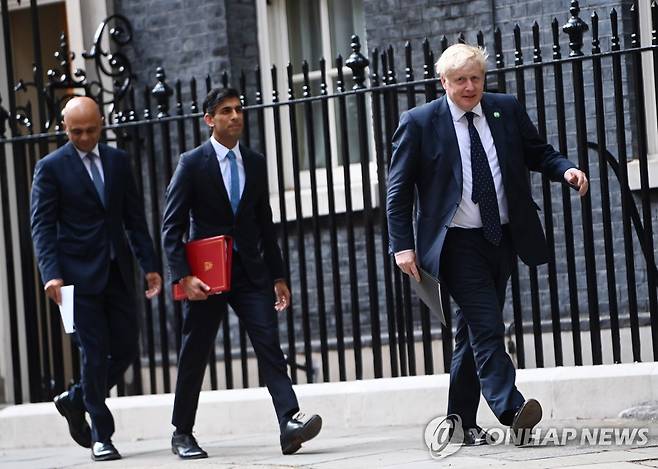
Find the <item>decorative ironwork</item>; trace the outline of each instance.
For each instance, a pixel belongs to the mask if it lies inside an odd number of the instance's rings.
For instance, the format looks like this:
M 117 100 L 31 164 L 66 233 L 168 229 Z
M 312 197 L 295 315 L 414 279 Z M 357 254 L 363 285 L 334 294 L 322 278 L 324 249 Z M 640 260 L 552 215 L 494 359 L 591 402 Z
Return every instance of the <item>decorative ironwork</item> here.
M 95 33 L 93 45 L 89 52 L 83 52 L 82 55 L 85 59 L 94 61 L 98 79 L 87 83 L 88 93 L 100 104 L 104 106 L 111 106 L 109 115 L 112 121 L 113 115 L 117 111 L 122 100 L 127 96 L 134 77 L 130 62 L 125 54 L 120 50 L 132 42 L 133 34 L 132 26 L 127 18 L 119 14 L 114 14 L 105 19 L 98 27 Z M 107 89 L 102 82 L 102 76 L 109 77 L 112 81 L 112 89 Z M 109 37 L 110 48 L 107 50 L 102 47 L 103 39 L 107 33 Z M 115 51 L 111 49 L 112 44 L 116 46 Z
M 365 82 L 366 78 L 365 73 L 365 69 L 369 64 L 368 60 L 361 52 L 361 46 L 359 37 L 357 35 L 353 35 L 351 39 L 351 47 L 353 52 L 346 61 L 345 65 L 351 69 L 353 73 L 354 84 L 353 89 L 360 89 L 365 88 Z
M 59 38 L 59 46 L 53 55 L 58 61 L 59 67 L 47 70 L 47 82 L 42 89 L 38 89 L 37 80 L 38 67 L 33 66 L 33 81 L 27 82 L 20 79 L 15 87 L 15 92 L 22 91 L 27 93 L 30 88 L 34 88 L 37 93 L 37 99 L 44 101 L 46 115 L 41 117 L 44 123 L 42 128 L 49 131 L 55 124 L 55 130 L 59 130 L 57 124 L 61 121 L 60 116 L 63 104 L 76 94 L 68 91 L 72 89 L 85 89 L 86 76 L 84 71 L 76 69 L 71 76 L 71 63 L 75 56 L 69 49 L 66 35 L 62 32 Z M 30 104 L 18 107 L 16 117 L 19 124 L 31 131 L 34 127 L 33 117 Z M 66 90 L 64 95 L 58 94 L 57 90 Z
M 119 104 L 127 95 L 134 77 L 129 60 L 120 50 L 132 41 L 133 32 L 129 20 L 120 15 L 112 15 L 103 21 L 96 30 L 93 44 L 90 50 L 81 54 L 84 59 L 94 61 L 97 79 L 90 80 L 85 71 L 79 68 L 72 70 L 72 63 L 76 56 L 74 52 L 70 51 L 66 35 L 62 31 L 60 35 L 58 48 L 53 54 L 58 62 L 58 66 L 47 71 L 47 80 L 42 89 L 38 89 L 36 75 L 38 67 L 34 66 L 32 81 L 18 80 L 14 90 L 25 92 L 33 88 L 37 94 L 37 99 L 45 103 L 46 116 L 42 116 L 42 129 L 48 131 L 52 129 L 58 131 L 61 120 L 61 111 L 67 101 L 73 97 L 83 95 L 92 97 L 104 108 L 109 105 L 108 114 L 110 123 L 121 120 Z M 33 115 L 30 103 L 24 106 L 18 106 L 14 117 L 19 125 L 27 129 L 30 134 L 34 128 Z M 109 35 L 109 44 L 116 46 L 114 51 L 104 49 L 102 44 L 105 35 Z M 103 84 L 103 77 L 109 77 L 112 81 L 111 88 Z
M 566 24 L 562 28 L 565 33 L 568 34 L 570 41 L 569 45 L 571 49 L 570 56 L 572 57 L 579 56 L 583 56 L 582 48 L 583 46 L 583 34 L 589 30 L 589 26 L 579 17 L 580 9 L 578 0 L 572 0 L 570 8 L 571 17 Z
M 156 72 L 156 78 L 158 82 L 151 91 L 151 94 L 157 103 L 158 111 L 157 118 L 167 117 L 169 109 L 169 99 L 173 94 L 173 90 L 166 82 L 166 75 L 163 67 L 157 67 Z

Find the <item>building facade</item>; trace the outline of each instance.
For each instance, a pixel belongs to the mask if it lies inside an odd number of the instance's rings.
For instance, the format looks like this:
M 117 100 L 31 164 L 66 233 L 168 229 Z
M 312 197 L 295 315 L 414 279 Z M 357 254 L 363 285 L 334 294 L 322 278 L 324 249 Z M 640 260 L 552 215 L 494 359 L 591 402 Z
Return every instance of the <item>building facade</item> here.
M 489 68 L 519 66 L 555 57 L 552 22 L 557 19 L 562 58 L 572 51 L 562 27 L 571 17 L 567 0 L 219 0 L 38 0 L 37 21 L 29 2 L 5 1 L 11 47 L 0 50 L 0 76 L 7 74 L 7 53 L 13 61 L 13 83 L 31 80 L 34 57 L 40 46 L 44 72 L 59 65 L 53 54 L 61 42 L 60 32 L 65 31 L 70 50 L 77 52 L 71 63 L 111 90 L 113 78 L 101 74 L 79 52 L 90 51 L 99 23 L 114 14 L 127 18 L 133 30 L 130 42 L 119 49 L 131 67 L 135 119 L 152 118 L 160 109 L 150 92 L 159 81 L 174 89 L 180 80 L 180 95 L 170 97 L 171 112 L 195 113 L 208 86 L 230 85 L 245 90 L 246 104 L 271 104 L 275 96 L 280 101 L 342 92 L 359 83 L 352 68 L 337 68 L 336 57 L 348 58 L 354 51 L 349 44 L 353 33 L 359 36 L 362 54 L 371 61 L 365 85 L 371 87 L 374 79 L 388 80 L 381 63 L 386 59 L 398 82 L 422 79 L 425 59 L 422 43 L 426 38 L 437 59 L 444 41 L 483 42 L 490 54 Z M 564 199 L 559 186 L 543 191 L 541 176 L 532 175 L 533 195 L 547 211 L 546 196 L 550 199 L 549 221 L 556 253 L 552 271 L 547 265 L 533 272 L 520 265 L 504 311 L 506 323 L 514 323 L 522 314 L 526 328 L 543 327 L 558 316 L 566 330 L 573 326 L 574 308 L 586 332 L 593 297 L 605 330 L 613 314 L 623 324 L 629 324 L 629 302 L 635 302 L 641 324 L 651 323 L 651 282 L 640 242 L 632 241 L 635 284 L 629 300 L 627 263 L 621 254 L 625 248 L 621 185 L 614 179 L 604 191 L 595 148 L 604 135 L 606 146 L 617 158 L 622 147 L 628 159 L 628 181 L 638 208 L 649 202 L 653 232 L 658 228 L 656 189 L 658 185 L 658 125 L 652 52 L 642 54 L 642 81 L 636 81 L 638 71 L 624 61 L 622 78 L 625 107 L 617 110 L 613 87 L 602 89 L 602 134 L 596 123 L 595 69 L 585 66 L 582 87 L 565 64 L 563 91 L 568 112 L 560 116 L 554 71 L 543 69 L 544 86 L 540 87 L 532 70 L 489 77 L 497 89 L 521 96 L 534 122 L 544 113 L 546 138 L 576 162 L 579 157 L 579 135 L 585 134 L 590 150 L 591 208 L 583 213 L 577 196 L 570 195 L 573 238 L 565 236 Z M 386 330 L 386 310 L 391 308 L 384 277 L 386 260 L 377 159 L 377 123 L 372 100 L 367 102 L 365 135 L 352 119 L 359 114 L 357 98 L 346 99 L 348 126 L 342 119 L 338 100 L 329 100 L 326 125 L 305 120 L 300 109 L 295 117 L 286 110 L 278 121 L 273 107 L 264 109 L 262 126 L 251 120 L 250 144 L 267 154 L 271 200 L 276 221 L 287 220 L 290 227 L 286 240 L 291 281 L 309 317 L 282 321 L 282 343 L 291 333 L 315 344 L 308 346 L 315 354 L 324 335 L 332 338 L 340 327 L 348 344 L 359 327 L 366 347 L 375 339 L 368 333 L 379 319 L 385 345 L 395 346 Z M 598 34 L 602 51 L 611 51 L 613 33 L 609 13 L 614 8 L 619 14 L 619 36 L 626 47 L 635 40 L 649 47 L 654 29 L 650 0 L 638 1 L 639 38 L 633 38 L 632 1 L 588 0 L 579 2 L 577 15 L 591 26 L 594 11 L 598 14 Z M 9 316 L 8 300 L 0 304 L 0 378 L 5 384 L 0 401 L 15 402 L 29 400 L 29 374 L 21 375 L 23 396 L 17 400 L 13 383 L 17 347 L 21 369 L 27 369 L 30 341 L 22 339 L 12 346 Z M 2 213 L 4 223 L 9 223 L 14 244 L 0 243 L 0 255 L 11 245 L 20 259 L 21 203 L 11 180 L 7 180 L 9 213 Z M 29 88 L 16 94 L 17 107 L 32 105 L 32 123 L 42 122 L 36 93 Z M 415 303 L 408 312 L 407 343 L 427 319 Z M 587 127 L 578 131 L 579 119 L 572 107 L 582 88 Z M 339 228 L 336 238 L 337 265 L 328 253 L 316 247 L 331 245 L 333 216 Z M 646 146 L 649 187 L 641 191 L 640 154 Z M 20 338 L 29 328 L 19 301 L 15 323 Z M 605 60 L 600 72 L 608 84 L 612 82 L 613 62 Z M 439 324 L 433 319 L 423 326 L 423 334 L 440 335 Z M 365 165 L 355 147 L 365 138 L 370 142 Z M 620 114 L 628 127 L 621 147 L 616 125 Z M 21 134 L 54 130 L 36 124 L 19 129 Z M 169 326 L 173 326 L 176 314 L 169 299 L 165 301 Z M 592 54 L 591 30 L 584 35 L 583 52 Z M 6 108 L 10 90 L 5 82 L 0 83 L 0 95 Z M 230 335 L 236 344 L 241 338 L 237 322 L 233 321 Z M 166 171 L 157 171 L 155 186 L 166 186 Z M 0 273 L 3 297 L 7 299 L 7 270 Z M 575 248 L 571 266 L 564 255 L 570 242 Z M 403 93 L 394 98 L 401 111 L 408 106 Z M 584 251 L 588 236 L 593 238 L 594 257 Z M 370 192 L 365 189 L 364 171 L 372 173 Z M 311 114 L 322 115 L 321 101 L 312 104 Z M 6 167 L 11 175 L 17 163 L 9 154 Z M 340 270 L 338 286 L 329 282 L 335 269 Z M 25 281 L 15 285 L 17 298 L 22 298 Z M 540 48 L 534 47 L 532 27 L 535 22 Z M 538 365 L 537 347 L 552 347 L 528 343 Z M 591 220 L 591 234 L 581 227 L 581 220 Z M 64 365 L 67 376 L 74 375 L 74 362 Z M 495 54 L 497 30 L 501 41 L 501 53 Z M 329 170 L 335 176 L 329 201 Z M 635 111 L 640 105 L 645 110 L 640 123 Z M 407 42 L 410 46 L 409 67 L 404 53 Z M 191 79 L 196 79 L 196 102 L 193 98 Z M 331 145 L 313 144 L 323 136 Z M 162 142 L 154 142 L 155 152 L 163 151 Z M 357 261 L 350 263 L 351 242 Z M 345 315 L 342 325 L 336 312 L 339 308 Z M 148 170 L 142 167 L 143 180 L 149 180 Z M 16 272 L 27 267 L 16 261 Z M 324 57 L 328 63 L 323 71 L 320 59 Z M 159 66 L 166 74 L 155 77 Z M 610 284 L 611 269 L 617 280 Z M 373 68 L 376 59 L 382 73 Z M 548 286 L 553 279 L 559 288 Z

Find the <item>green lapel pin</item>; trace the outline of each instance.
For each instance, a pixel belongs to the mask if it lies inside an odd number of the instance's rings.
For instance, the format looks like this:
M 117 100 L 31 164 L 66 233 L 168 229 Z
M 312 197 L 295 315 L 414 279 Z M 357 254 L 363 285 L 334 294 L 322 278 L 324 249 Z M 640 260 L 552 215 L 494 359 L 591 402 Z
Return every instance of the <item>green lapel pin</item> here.
M 493 114 L 493 115 L 495 118 L 499 118 L 500 117 L 500 113 L 497 111 L 496 110 Z

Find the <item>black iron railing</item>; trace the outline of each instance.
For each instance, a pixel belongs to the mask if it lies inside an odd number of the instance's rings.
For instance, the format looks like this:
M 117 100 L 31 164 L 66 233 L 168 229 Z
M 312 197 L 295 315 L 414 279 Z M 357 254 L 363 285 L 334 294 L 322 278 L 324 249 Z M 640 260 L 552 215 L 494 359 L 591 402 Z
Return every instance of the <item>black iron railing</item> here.
M 388 252 L 388 234 L 383 206 L 392 138 L 401 112 L 443 94 L 433 69 L 436 56 L 428 40 L 422 44 L 423 64 L 413 64 L 412 44 L 407 43 L 399 61 L 393 49 L 371 51 L 370 61 L 362 54 L 359 37 L 353 36 L 349 59 L 336 58 L 332 75 L 327 61 L 320 59 L 320 92 L 313 94 L 308 62 L 302 65 L 302 95 L 296 95 L 292 64 L 281 75 L 275 66 L 268 72 L 255 69 L 256 89 L 247 89 L 245 72 L 236 79 L 246 109 L 244 143 L 264 153 L 271 170 L 271 191 L 288 279 L 295 299 L 282 320 L 282 341 L 294 382 L 333 381 L 449 371 L 453 339 L 450 319 L 444 328 L 411 293 L 409 282 L 395 266 Z M 658 65 L 658 7 L 652 2 L 652 45 L 640 48 L 637 10 L 622 11 L 633 19 L 629 47 L 622 48 L 617 11 L 610 12 L 610 51 L 601 51 L 598 16 L 593 15 L 589 26 L 579 18 L 578 2 L 572 1 L 571 17 L 563 29 L 569 38 L 569 57 L 562 57 L 560 22 L 552 21 L 552 58 L 544 60 L 537 23 L 532 27 L 532 62 L 524 59 L 519 26 L 513 30 L 513 65 L 506 66 L 501 31 L 494 31 L 494 68 L 486 74 L 489 91 L 514 93 L 532 115 L 541 134 L 591 175 L 591 193 L 580 200 L 565 186 L 549 185 L 547 178 L 532 175 L 533 196 L 543 202 L 543 220 L 551 257 L 549 264 L 535 269 L 516 263 L 505 313 L 510 351 L 518 367 L 632 361 L 658 359 L 658 308 L 648 164 L 647 113 L 644 86 L 658 77 L 643 77 L 642 62 L 652 59 Z M 9 97 L 10 113 L 0 109 L 0 198 L 2 205 L 15 402 L 48 400 L 78 375 L 77 353 L 61 330 L 57 310 L 44 296 L 35 266 L 29 229 L 29 194 L 31 175 L 38 158 L 65 142 L 64 133 L 42 121 L 38 126 L 26 112 L 18 112 L 13 94 Z M 200 144 L 205 138 L 198 99 L 212 86 L 229 86 L 226 72 L 216 83 L 208 76 L 201 90 L 196 80 L 170 86 L 163 68 L 157 69 L 155 86 L 138 90 L 121 79 L 102 138 L 131 153 L 162 269 L 166 268 L 160 245 L 160 222 L 165 189 L 180 153 Z M 141 301 L 141 354 L 119 389 L 119 395 L 172 391 L 177 353 L 180 348 L 181 306 L 171 300 L 167 288 L 154 303 Z M 260 385 L 244 328 L 234 319 L 225 322 L 218 345 L 209 358 L 210 388 Z M 638 159 L 640 190 L 629 191 L 628 156 Z M 641 328 L 650 328 L 652 353 L 642 353 Z M 60 115 L 51 103 L 40 103 L 42 117 Z M 14 199 L 18 237 L 14 236 L 8 215 Z M 591 52 L 584 54 L 584 33 L 591 27 Z M 20 343 L 27 349 L 27 367 L 20 367 Z M 265 96 L 262 79 L 271 79 L 272 96 Z M 8 31 L 6 0 L 2 0 L 4 31 Z M 454 306 L 443 292 L 448 318 Z M 26 372 L 30 389 L 23 390 L 20 379 Z M 440 51 L 447 49 L 448 39 L 440 41 Z M 17 197 L 9 197 L 10 181 Z M 475 41 L 485 46 L 482 32 Z M 13 158 L 13 173 L 9 173 L 9 157 Z M 76 87 L 87 93 L 83 80 Z M 628 330 L 631 344 L 622 338 Z M 8 122 L 12 137 L 5 137 Z M 47 87 L 35 79 L 34 87 Z M 395 68 L 405 66 L 399 77 Z

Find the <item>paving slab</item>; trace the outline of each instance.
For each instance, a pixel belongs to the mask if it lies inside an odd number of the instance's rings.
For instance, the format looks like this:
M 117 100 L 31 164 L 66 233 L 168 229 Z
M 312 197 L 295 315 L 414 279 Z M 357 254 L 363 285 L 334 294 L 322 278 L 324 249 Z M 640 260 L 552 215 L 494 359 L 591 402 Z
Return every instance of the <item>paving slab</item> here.
M 349 428 L 324 428 L 319 437 L 306 444 L 299 453 L 291 456 L 281 456 L 277 434 L 263 433 L 233 435 L 205 434 L 198 435 L 199 442 L 210 455 L 209 459 L 183 462 L 171 454 L 169 438 L 121 440 L 118 435 L 115 443 L 125 459 L 100 464 L 91 461 L 89 451 L 72 444 L 62 446 L 9 449 L 0 450 L 0 469 L 100 468 L 114 469 L 137 468 L 248 468 L 306 468 L 329 469 L 374 468 L 444 468 L 467 469 L 492 468 L 521 469 L 583 468 L 596 469 L 640 469 L 644 467 L 658 467 L 658 423 L 645 421 L 614 419 L 598 420 L 548 420 L 541 423 L 542 431 L 554 427 L 558 432 L 568 428 L 582 429 L 587 428 L 648 428 L 647 443 L 640 445 L 618 446 L 595 446 L 573 441 L 556 445 L 516 447 L 508 444 L 463 448 L 443 459 L 432 459 L 423 439 L 425 427 L 417 425 L 391 426 L 384 425 Z

